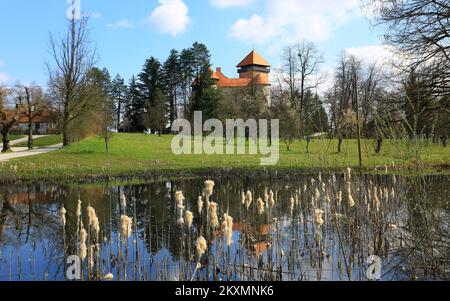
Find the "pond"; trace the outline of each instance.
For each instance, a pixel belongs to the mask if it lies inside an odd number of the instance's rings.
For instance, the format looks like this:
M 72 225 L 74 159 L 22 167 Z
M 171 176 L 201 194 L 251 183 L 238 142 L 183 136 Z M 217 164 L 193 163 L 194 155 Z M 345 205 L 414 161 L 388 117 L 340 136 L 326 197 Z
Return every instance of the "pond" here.
M 359 175 L 349 170 L 343 173 L 304 175 L 266 179 L 247 177 L 196 178 L 129 185 L 113 185 L 105 182 L 92 185 L 65 185 L 41 184 L 0 187 L 0 281 L 17 280 L 68 280 L 160 281 L 197 280 L 237 281 L 266 280 L 282 281 L 351 280 L 449 280 L 449 190 L 450 178 L 442 176 L 428 177 L 406 177 L 386 175 Z

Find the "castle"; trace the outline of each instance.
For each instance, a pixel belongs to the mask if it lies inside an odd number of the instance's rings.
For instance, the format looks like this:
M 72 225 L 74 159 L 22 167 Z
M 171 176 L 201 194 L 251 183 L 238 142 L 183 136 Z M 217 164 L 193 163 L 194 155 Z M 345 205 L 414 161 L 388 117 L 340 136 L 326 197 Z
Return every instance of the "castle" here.
M 224 75 L 220 67 L 216 68 L 216 71 L 212 71 L 211 79 L 213 80 L 213 86 L 221 90 L 224 95 L 237 92 L 244 89 L 252 89 L 257 92 L 261 92 L 270 107 L 271 100 L 270 89 L 270 77 L 269 79 L 271 65 L 258 53 L 256 51 L 252 51 L 236 66 L 238 69 L 239 78 L 229 78 Z

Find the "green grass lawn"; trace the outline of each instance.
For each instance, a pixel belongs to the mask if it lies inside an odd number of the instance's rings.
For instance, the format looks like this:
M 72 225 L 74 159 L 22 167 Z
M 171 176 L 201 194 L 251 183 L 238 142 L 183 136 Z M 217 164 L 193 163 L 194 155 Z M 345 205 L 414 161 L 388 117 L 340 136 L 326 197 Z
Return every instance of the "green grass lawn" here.
M 358 166 L 357 144 L 356 140 L 344 140 L 341 153 L 336 153 L 337 141 L 325 139 L 313 140 L 310 145 L 310 152 L 306 153 L 306 141 L 298 141 L 292 144 L 292 151 L 287 151 L 284 144 L 280 144 L 280 161 L 276 166 L 268 167 L 260 167 L 260 155 L 174 155 L 171 150 L 171 140 L 174 136 L 147 136 L 140 134 L 115 134 L 110 144 L 110 152 L 106 153 L 103 141 L 97 137 L 90 138 L 62 150 L 37 156 L 12 160 L 0 166 L 0 176 L 7 178 L 13 176 L 24 178 L 50 178 L 67 177 L 72 178 L 95 177 L 105 175 L 115 176 L 126 175 L 135 175 L 160 171 L 180 171 L 187 172 L 226 168 L 263 170 L 264 168 L 280 170 L 335 170 Z M 373 171 L 377 167 L 383 170 L 385 164 L 391 166 L 393 161 L 398 168 L 406 169 L 415 166 L 417 155 L 423 168 L 437 172 L 443 170 L 448 173 L 450 161 L 450 149 L 434 144 L 417 146 L 400 141 L 385 141 L 381 154 L 374 154 L 374 142 L 370 140 L 363 140 L 363 166 L 366 170 Z
M 25 137 L 25 135 L 10 135 L 9 138 L 12 143 L 14 140 L 17 140 Z
M 62 143 L 62 136 L 58 135 L 50 135 L 45 137 L 35 138 L 33 141 L 33 147 L 45 147 L 55 145 L 61 143 Z M 28 145 L 28 143 L 26 142 L 22 142 L 22 143 L 14 145 L 16 147 L 27 147 Z

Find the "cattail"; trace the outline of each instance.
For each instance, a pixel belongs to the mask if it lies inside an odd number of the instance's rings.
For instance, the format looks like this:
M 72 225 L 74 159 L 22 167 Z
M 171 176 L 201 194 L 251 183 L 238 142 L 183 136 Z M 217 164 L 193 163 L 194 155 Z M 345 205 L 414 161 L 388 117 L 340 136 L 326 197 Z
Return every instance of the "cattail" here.
M 264 196 L 264 200 L 265 206 L 268 210 L 269 207 L 269 199 L 270 197 L 267 191 L 267 188 L 266 188 Z
M 209 208 L 209 217 L 210 225 L 212 228 L 216 228 L 219 226 L 219 222 L 217 214 L 217 210 L 218 206 L 217 203 L 213 202 L 211 202 Z
M 178 218 L 177 222 L 179 225 L 183 225 L 184 223 L 183 213 L 183 209 L 182 208 L 178 208 Z
M 203 205 L 204 203 L 201 195 L 200 197 L 199 195 L 197 203 L 198 208 L 198 212 L 200 216 L 201 215 L 203 210 Z
M 204 182 L 205 188 L 205 195 L 208 199 L 213 193 L 213 191 L 215 184 L 213 181 L 209 180 L 208 180 Z
M 322 183 L 322 191 L 325 192 L 326 190 L 326 184 L 324 183 Z
M 315 212 L 315 222 L 318 226 L 322 226 L 324 224 L 324 220 L 323 217 L 324 211 L 320 209 L 316 209 Z
M 295 203 L 295 201 L 293 197 L 291 197 L 290 200 L 290 209 L 291 215 L 293 214 Z
M 339 191 L 337 199 L 339 205 L 341 205 L 343 198 L 343 192 L 341 191 Z
M 76 215 L 78 219 L 81 215 L 81 204 L 82 204 L 81 200 L 78 200 L 76 210 Z
M 393 187 L 392 186 L 391 193 L 391 199 L 394 199 L 395 197 L 395 191 Z
M 352 195 L 351 187 L 351 183 L 349 180 L 347 183 L 348 200 L 348 204 L 350 208 L 354 207 L 355 206 L 355 202 Z
M 184 203 L 185 197 L 183 196 L 183 192 L 181 191 L 177 191 L 175 194 L 175 199 L 177 203 L 177 207 L 180 209 L 184 209 Z
M 397 181 L 395 173 L 393 176 L 393 184 L 396 185 Z
M 125 194 L 122 192 L 120 195 L 120 202 L 122 209 L 124 209 L 125 210 L 127 206 L 127 202 Z
M 269 207 L 272 208 L 275 206 L 274 192 L 271 190 L 270 189 L 269 196 Z
M 233 219 L 229 214 L 226 219 L 227 225 L 227 231 L 226 236 L 227 240 L 227 244 L 228 248 L 230 246 L 232 242 L 233 228 Z
M 262 199 L 260 198 L 258 198 L 257 202 L 257 206 L 258 214 L 261 215 L 263 214 L 265 210 L 264 207 L 264 203 Z
M 87 233 L 83 226 L 80 231 L 80 242 L 81 240 L 80 247 L 80 258 L 83 262 L 87 256 L 87 246 L 86 248 Z
M 66 218 L 65 213 L 66 215 L 66 208 L 65 210 L 64 206 L 60 209 L 60 213 L 61 223 L 63 227 L 63 229 L 66 225 Z
M 93 227 L 95 233 L 98 240 L 98 238 L 100 230 L 99 221 L 94 208 L 90 206 L 86 209 L 88 217 L 89 225 Z
M 124 241 L 128 240 L 131 235 L 132 227 L 132 218 L 129 217 L 125 215 L 122 215 L 121 218 L 121 235 Z
M 201 237 L 198 237 L 196 243 L 196 248 L 199 261 L 200 259 L 205 253 L 207 249 L 207 243 L 204 237 L 203 236 L 199 236 Z
M 380 205 L 380 201 L 378 195 L 378 190 L 376 186 L 374 186 L 373 197 L 374 206 L 375 206 L 377 211 L 379 211 Z
M 350 167 L 347 167 L 345 175 L 345 179 L 348 181 L 352 180 L 351 179 L 351 173 L 352 171 Z
M 94 267 L 94 247 L 92 244 L 89 249 L 90 249 L 88 261 L 88 265 L 92 268 Z
M 108 281 L 112 281 L 114 279 L 114 275 L 111 273 L 106 274 L 103 278 L 103 280 Z
M 193 220 L 193 213 L 191 211 L 187 210 L 186 213 L 186 223 L 189 228 L 192 226 Z
M 246 198 L 246 208 L 248 209 L 250 207 L 253 200 L 253 197 L 251 191 L 247 191 Z
M 390 230 L 395 230 L 399 227 L 397 225 L 393 224 L 389 224 L 388 226 Z
M 385 201 L 388 201 L 389 199 L 389 192 L 387 188 L 384 188 L 384 195 Z
M 241 204 L 244 205 L 245 205 L 246 197 L 245 193 L 242 191 L 241 196 Z
M 316 187 L 315 192 L 314 198 L 317 203 L 320 199 L 320 192 L 318 188 L 317 189 Z

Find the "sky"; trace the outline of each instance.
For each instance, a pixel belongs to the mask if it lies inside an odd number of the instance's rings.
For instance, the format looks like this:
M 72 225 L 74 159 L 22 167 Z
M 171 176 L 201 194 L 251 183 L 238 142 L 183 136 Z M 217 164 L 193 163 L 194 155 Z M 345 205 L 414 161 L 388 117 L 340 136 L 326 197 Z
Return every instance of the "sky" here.
M 306 40 L 314 42 L 324 57 L 323 70 L 331 70 L 336 63 L 339 55 L 344 51 L 358 56 L 367 61 L 375 61 L 387 55 L 382 40 L 380 29 L 373 27 L 359 0 L 130 0 L 79 0 L 82 14 L 89 16 L 90 37 L 98 53 L 98 68 L 107 67 L 112 75 L 119 73 L 127 80 L 139 72 L 146 59 L 152 56 L 164 61 L 172 48 L 179 50 L 189 47 L 196 41 L 206 44 L 211 53 L 213 68 L 222 67 L 223 72 L 230 77 L 237 76 L 235 67 L 253 48 L 271 63 L 274 69 L 280 66 L 283 48 L 290 43 Z M 67 29 L 68 0 L 0 0 L 0 83 L 11 85 L 18 81 L 27 84 L 34 83 L 47 86 L 47 73 L 46 62 L 51 62 L 49 51 L 49 35 L 63 35 Z

